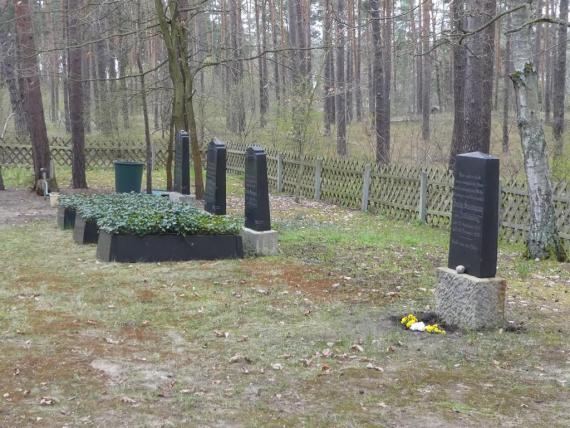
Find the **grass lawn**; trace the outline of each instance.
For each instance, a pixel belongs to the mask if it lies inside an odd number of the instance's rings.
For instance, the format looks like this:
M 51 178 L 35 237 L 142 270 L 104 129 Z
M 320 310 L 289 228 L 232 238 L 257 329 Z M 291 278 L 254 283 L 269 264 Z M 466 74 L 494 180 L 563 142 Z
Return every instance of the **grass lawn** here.
M 482 333 L 451 332 L 444 336 L 405 332 L 391 318 L 410 312 L 433 309 L 435 268 L 445 264 L 449 232 L 411 223 L 405 223 L 309 201 L 297 204 L 289 197 L 275 195 L 272 199 L 273 222 L 280 235 L 280 256 L 232 261 L 143 264 L 106 264 L 95 261 L 95 246 L 77 246 L 69 233 L 55 229 L 55 217 L 26 224 L 0 226 L 0 426 L 257 426 L 464 426 L 566 426 L 570 417 L 570 265 L 521 259 L 521 248 L 501 243 L 498 273 L 508 281 L 507 316 L 511 329 Z M 228 207 L 239 214 L 243 210 L 241 178 L 230 178 Z M 112 185 L 112 171 L 91 171 L 87 178 L 94 187 L 106 189 Z M 18 173 L 6 169 L 7 186 L 22 185 Z M 67 182 L 66 171 L 58 171 L 60 184 Z

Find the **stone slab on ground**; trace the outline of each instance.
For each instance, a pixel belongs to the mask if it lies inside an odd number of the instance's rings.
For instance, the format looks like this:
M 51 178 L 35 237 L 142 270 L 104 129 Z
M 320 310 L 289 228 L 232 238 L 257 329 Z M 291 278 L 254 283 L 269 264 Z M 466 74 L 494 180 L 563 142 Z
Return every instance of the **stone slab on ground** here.
M 453 325 L 463 329 L 474 330 L 499 328 L 504 326 L 504 316 L 506 289 L 506 281 L 500 278 L 480 278 L 465 274 L 460 274 L 449 268 L 439 267 L 437 271 L 437 283 L 435 292 L 436 300 L 436 313 L 445 323 Z
M 276 230 L 262 231 L 258 231 L 243 227 L 241 233 L 245 255 L 253 256 L 270 256 L 278 254 L 278 234 Z

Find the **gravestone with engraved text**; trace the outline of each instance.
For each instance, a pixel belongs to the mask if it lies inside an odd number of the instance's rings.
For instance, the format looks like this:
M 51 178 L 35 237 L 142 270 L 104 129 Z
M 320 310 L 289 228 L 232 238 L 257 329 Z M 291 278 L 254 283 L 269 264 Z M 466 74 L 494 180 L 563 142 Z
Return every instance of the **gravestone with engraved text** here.
M 246 150 L 245 169 L 245 227 L 257 231 L 267 231 L 271 230 L 267 169 L 267 159 L 265 151 L 258 147 L 251 147 Z
M 455 174 L 448 267 L 454 269 L 460 265 L 465 266 L 465 273 L 480 278 L 492 278 L 496 275 L 497 255 L 498 226 L 499 188 L 499 158 L 479 152 L 458 155 L 456 159 Z
M 207 169 L 206 178 L 205 201 L 205 210 L 213 214 L 220 215 L 226 215 L 226 145 L 221 141 L 214 139 L 209 143 L 207 153 Z
M 175 140 L 174 155 L 174 191 L 186 195 L 190 194 L 190 151 L 189 136 L 186 131 L 181 130 L 177 132 Z

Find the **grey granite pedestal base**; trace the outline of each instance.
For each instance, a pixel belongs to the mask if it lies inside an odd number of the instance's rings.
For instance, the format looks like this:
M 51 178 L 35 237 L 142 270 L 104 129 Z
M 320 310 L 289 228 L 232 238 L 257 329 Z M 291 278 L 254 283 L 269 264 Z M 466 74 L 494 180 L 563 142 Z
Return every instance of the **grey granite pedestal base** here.
M 443 321 L 463 329 L 474 330 L 499 328 L 504 326 L 504 317 L 506 286 L 506 281 L 499 278 L 480 278 L 465 274 L 459 274 L 452 269 L 440 267 L 437 271 L 436 300 L 436 312 Z
M 262 231 L 258 231 L 247 228 L 244 227 L 241 233 L 245 255 L 254 256 L 268 256 L 277 255 L 278 251 L 278 234 L 276 230 Z

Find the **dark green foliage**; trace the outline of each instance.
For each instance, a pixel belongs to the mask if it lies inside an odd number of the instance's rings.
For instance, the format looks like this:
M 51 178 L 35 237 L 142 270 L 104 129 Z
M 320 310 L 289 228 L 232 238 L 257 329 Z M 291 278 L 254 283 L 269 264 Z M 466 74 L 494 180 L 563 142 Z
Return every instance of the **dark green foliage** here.
M 215 216 L 186 204 L 169 202 L 166 198 L 142 194 L 124 194 L 96 195 L 76 195 L 64 196 L 60 198 L 60 205 L 65 207 L 74 208 L 86 220 L 96 221 L 99 228 L 109 233 L 118 234 L 131 234 L 140 236 L 154 234 L 206 235 L 221 234 L 238 234 L 241 227 L 241 221 L 223 216 Z

